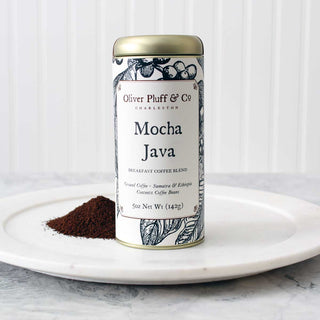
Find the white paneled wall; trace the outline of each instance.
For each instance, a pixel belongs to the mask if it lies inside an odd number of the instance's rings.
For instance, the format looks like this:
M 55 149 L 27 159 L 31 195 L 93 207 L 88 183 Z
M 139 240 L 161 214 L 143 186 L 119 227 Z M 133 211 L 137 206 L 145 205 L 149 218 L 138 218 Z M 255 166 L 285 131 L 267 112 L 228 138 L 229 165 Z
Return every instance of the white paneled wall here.
M 206 129 L 206 172 L 320 172 L 320 0 L 314 0 L 59 0 L 0 0 L 0 172 L 54 171 L 63 172 L 113 171 L 114 162 L 113 147 L 113 115 L 111 83 L 111 56 L 113 43 L 117 37 L 137 34 L 178 33 L 197 34 L 205 41 Z

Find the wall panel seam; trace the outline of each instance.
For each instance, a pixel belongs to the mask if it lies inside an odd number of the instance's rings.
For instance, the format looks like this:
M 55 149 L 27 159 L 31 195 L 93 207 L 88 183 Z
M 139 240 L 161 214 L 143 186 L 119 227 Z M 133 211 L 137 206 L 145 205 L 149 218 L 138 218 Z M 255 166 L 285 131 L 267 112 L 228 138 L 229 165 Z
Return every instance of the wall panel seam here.
M 240 106 L 241 110 L 240 127 L 240 146 L 239 150 L 240 154 L 240 165 L 241 171 L 248 172 L 248 159 L 249 135 L 250 105 L 251 73 L 251 35 L 252 13 L 252 5 L 251 0 L 243 0 L 243 5 L 242 42 L 242 66 L 241 70 L 242 74 L 242 80 L 241 101 Z
M 194 32 L 194 0 L 187 0 L 184 4 L 185 18 L 184 25 L 184 29 L 186 34 L 193 34 Z
M 38 32 L 37 43 L 38 41 L 37 54 L 37 78 L 38 84 L 37 88 L 38 110 L 39 115 L 38 120 L 39 142 L 39 156 L 38 160 L 39 164 L 39 169 L 42 171 L 46 171 L 48 168 L 48 160 L 47 137 L 47 132 L 46 103 L 46 77 L 47 79 L 46 72 L 47 59 L 46 52 L 47 54 L 46 45 L 46 16 L 47 0 L 38 0 L 37 5 L 37 17 L 38 21 L 37 26 Z
M 131 36 L 129 35 L 134 35 L 135 30 L 134 25 L 135 27 L 135 18 L 134 20 L 135 14 L 135 0 L 127 0 L 126 7 L 126 18 L 125 16 L 126 24 L 126 35 Z
M 299 78 L 299 89 L 298 112 L 298 121 L 297 126 L 298 130 L 297 151 L 297 168 L 299 172 L 307 172 L 306 163 L 306 135 L 307 115 L 308 99 L 307 95 L 308 91 L 309 60 L 309 45 L 310 23 L 310 0 L 301 1 L 301 19 L 300 42 L 300 55 Z
M 97 22 L 96 27 L 97 31 L 96 40 L 96 77 L 96 103 L 97 107 L 96 112 L 96 120 L 97 124 L 96 128 L 97 150 L 97 169 L 104 171 L 107 169 L 107 139 L 106 132 L 107 128 L 106 115 L 106 109 L 108 105 L 106 102 L 106 79 L 105 75 L 106 69 L 106 63 L 110 62 L 105 60 L 107 56 L 106 53 L 106 1 L 102 0 L 97 0 L 97 6 L 96 10 L 97 16 Z
M 76 52 L 76 9 L 75 0 L 67 0 L 67 67 L 67 72 L 66 76 L 67 80 L 67 103 L 68 111 L 67 109 L 68 125 L 68 156 L 68 170 L 73 172 L 76 171 L 76 162 L 75 160 L 77 148 L 76 147 L 77 140 L 76 133 L 76 117 L 75 96 L 76 92 L 75 83 L 76 59 L 77 59 Z
M 10 137 L 9 135 L 10 143 L 10 172 L 15 172 L 17 168 L 18 152 L 17 147 L 18 143 L 17 132 L 17 67 L 18 69 L 17 62 L 18 39 L 17 28 L 17 11 L 18 9 L 17 4 L 17 0 L 8 0 L 8 20 L 9 24 L 8 29 L 9 34 L 8 37 L 8 55 L 9 61 L 8 65 L 9 71 L 9 89 L 8 96 L 9 94 L 10 132 Z
M 156 0 L 155 12 L 154 12 L 156 28 L 155 29 L 157 34 L 162 34 L 164 29 L 164 4 L 163 0 Z
M 269 148 L 268 146 L 269 154 L 269 172 L 277 172 L 277 160 L 278 154 L 277 150 L 278 146 L 279 122 L 279 88 L 280 66 L 281 40 L 281 22 L 282 0 L 273 0 L 272 35 L 272 47 L 271 70 L 271 82 L 270 89 L 271 87 L 270 98 L 270 117 Z
M 221 159 L 220 155 L 221 145 L 221 127 L 219 124 L 221 119 L 221 115 L 220 111 L 221 107 L 221 91 L 222 87 L 221 83 L 222 79 L 222 47 L 223 43 L 222 38 L 222 31 L 223 15 L 222 0 L 215 0 L 214 7 L 213 18 L 214 16 L 214 34 L 216 38 L 216 47 L 212 49 L 216 52 L 216 58 L 213 64 L 213 69 L 211 73 L 213 78 L 213 86 L 212 90 L 213 98 L 213 106 L 206 105 L 208 109 L 208 107 L 212 107 L 213 109 L 212 115 L 214 119 L 206 119 L 205 121 L 212 121 L 212 130 L 211 128 L 210 133 L 212 144 L 211 148 L 212 155 L 210 155 L 210 159 L 213 163 L 212 167 L 214 172 L 219 172 L 221 168 Z M 211 59 L 208 56 L 207 59 Z M 210 88 L 205 90 L 210 90 Z

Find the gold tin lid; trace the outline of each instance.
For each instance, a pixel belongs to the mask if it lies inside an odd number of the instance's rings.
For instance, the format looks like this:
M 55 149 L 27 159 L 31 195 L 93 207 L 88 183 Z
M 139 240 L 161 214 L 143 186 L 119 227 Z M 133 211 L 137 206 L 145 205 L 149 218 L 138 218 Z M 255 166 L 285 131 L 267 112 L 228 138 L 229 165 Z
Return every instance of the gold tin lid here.
M 200 38 L 196 36 L 186 35 L 144 35 L 140 36 L 136 36 L 122 37 L 116 40 L 113 49 L 113 57 L 138 56 L 182 56 L 186 55 L 193 56 L 203 55 L 204 51 L 202 42 Z

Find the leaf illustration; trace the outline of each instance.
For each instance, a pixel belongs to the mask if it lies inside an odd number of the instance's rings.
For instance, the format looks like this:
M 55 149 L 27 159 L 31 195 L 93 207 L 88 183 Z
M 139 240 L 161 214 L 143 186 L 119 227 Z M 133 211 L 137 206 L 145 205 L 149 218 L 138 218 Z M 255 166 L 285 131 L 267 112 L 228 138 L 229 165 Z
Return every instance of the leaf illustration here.
M 204 67 L 204 61 L 203 57 L 197 57 L 197 60 L 203 71 Z
M 134 69 L 134 65 L 130 65 L 129 67 L 122 72 L 117 75 L 114 79 L 113 84 L 114 94 L 116 91 L 117 86 L 121 80 L 134 80 L 136 77 L 136 72 Z
M 141 219 L 140 222 L 140 232 L 143 245 L 154 245 L 158 244 L 164 240 L 167 236 L 177 231 L 180 227 L 182 223 L 183 219 Z
M 204 105 L 203 100 L 203 93 L 204 85 L 202 80 L 198 82 L 199 90 L 199 208 L 197 214 L 193 217 L 186 218 L 185 225 L 183 229 L 179 234 L 175 242 L 176 245 L 188 243 L 193 242 L 200 239 L 202 235 L 204 227 L 204 205 L 203 207 L 204 199 L 204 137 L 204 114 L 203 109 Z
M 201 80 L 198 82 L 199 90 L 199 102 L 200 114 L 200 118 L 203 118 L 203 110 L 200 109 L 203 109 L 204 103 L 204 84 L 203 80 Z
M 119 81 L 124 80 L 133 80 L 131 73 L 131 69 L 130 67 L 128 68 L 116 76 L 114 80 L 113 85 L 113 86 L 115 90 L 117 86 L 119 82 Z
M 183 219 L 179 218 L 175 219 L 167 219 L 163 220 L 164 222 L 164 226 L 162 235 L 163 239 L 162 240 L 170 234 L 171 234 L 177 231 L 180 227 Z
M 141 219 L 140 222 L 140 231 L 142 242 L 145 245 L 155 245 L 159 243 L 159 229 L 161 228 L 161 224 L 160 220 L 152 219 Z
M 185 227 L 179 234 L 175 242 L 176 245 L 181 244 L 183 244 L 196 241 L 196 240 L 200 239 L 202 233 L 203 227 L 202 214 L 198 214 L 198 215 L 186 219 L 186 222 Z M 202 212 L 201 208 L 198 213 Z

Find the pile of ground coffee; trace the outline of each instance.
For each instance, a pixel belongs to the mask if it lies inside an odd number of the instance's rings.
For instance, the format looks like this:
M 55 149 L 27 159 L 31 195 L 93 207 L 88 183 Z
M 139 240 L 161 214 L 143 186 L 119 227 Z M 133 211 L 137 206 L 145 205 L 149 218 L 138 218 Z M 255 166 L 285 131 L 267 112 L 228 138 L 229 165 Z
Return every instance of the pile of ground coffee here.
M 115 202 L 102 196 L 94 198 L 83 204 L 64 216 L 48 221 L 47 225 L 59 233 L 71 236 L 91 238 L 100 238 L 111 239 L 115 238 Z

